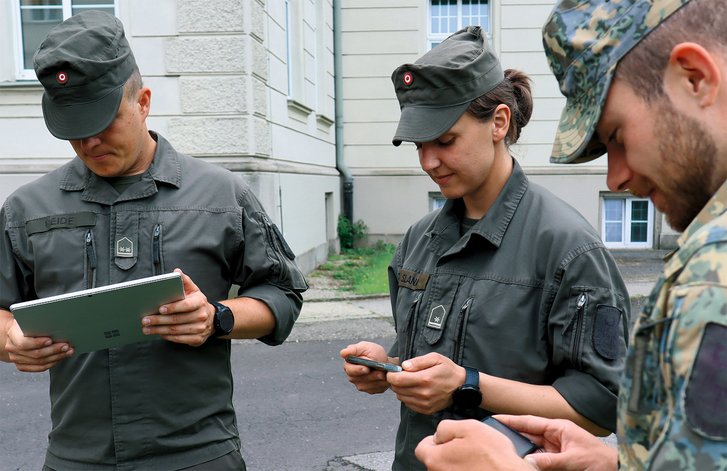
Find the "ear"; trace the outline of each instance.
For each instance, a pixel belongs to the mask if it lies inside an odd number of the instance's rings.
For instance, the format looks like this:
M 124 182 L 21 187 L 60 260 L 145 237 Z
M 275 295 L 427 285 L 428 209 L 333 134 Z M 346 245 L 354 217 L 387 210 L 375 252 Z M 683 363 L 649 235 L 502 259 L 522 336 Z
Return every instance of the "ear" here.
M 511 112 L 509 107 L 504 104 L 499 104 L 495 110 L 491 119 L 493 127 L 493 142 L 499 142 L 504 140 L 508 132 L 510 126 Z
M 677 44 L 672 50 L 665 73 L 664 82 L 665 91 L 676 104 L 687 105 L 680 100 L 688 100 L 696 103 L 699 108 L 704 108 L 714 104 L 717 99 L 721 81 L 721 71 L 712 54 L 699 44 L 688 42 Z
M 146 119 L 150 112 L 151 96 L 151 92 L 150 88 L 146 87 L 142 87 L 139 92 L 137 99 L 137 105 L 143 118 Z

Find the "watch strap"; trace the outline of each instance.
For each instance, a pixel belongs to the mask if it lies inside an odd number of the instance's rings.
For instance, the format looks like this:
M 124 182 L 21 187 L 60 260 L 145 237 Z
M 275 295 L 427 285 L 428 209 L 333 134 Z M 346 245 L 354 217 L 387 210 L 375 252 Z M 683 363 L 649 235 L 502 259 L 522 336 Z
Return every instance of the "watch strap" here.
M 474 388 L 479 389 L 479 373 L 477 369 L 468 366 L 464 366 L 466 373 L 465 381 L 463 386 L 469 386 Z
M 477 369 L 462 365 L 465 370 L 465 382 L 453 392 L 451 412 L 458 418 L 476 418 L 484 412 L 480 407 L 482 399 L 482 393 L 479 387 L 479 373 Z
M 232 315 L 231 309 L 223 304 L 215 301 L 210 301 L 210 303 L 215 309 L 214 315 L 213 324 L 214 331 L 212 335 L 214 337 L 218 337 L 230 334 L 231 333 L 222 329 L 220 316 L 222 311 L 227 311 L 229 315 Z

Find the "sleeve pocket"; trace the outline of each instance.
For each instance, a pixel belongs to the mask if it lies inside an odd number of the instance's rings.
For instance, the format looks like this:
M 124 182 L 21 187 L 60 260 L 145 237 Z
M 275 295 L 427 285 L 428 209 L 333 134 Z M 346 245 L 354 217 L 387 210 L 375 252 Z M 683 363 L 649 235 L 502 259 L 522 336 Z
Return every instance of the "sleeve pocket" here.
M 724 368 L 727 363 L 727 345 L 724 341 L 727 337 L 727 326 L 711 322 L 706 324 L 700 346 L 691 370 L 685 394 L 685 412 L 687 420 L 695 433 L 705 437 L 717 440 L 727 440 L 727 423 L 724 412 L 725 405 L 724 401 L 727 394 L 727 375 Z
M 621 324 L 622 311 L 614 306 L 604 305 L 598 305 L 595 316 L 592 341 L 595 351 L 602 357 L 609 360 L 615 360 L 623 356 L 621 334 Z

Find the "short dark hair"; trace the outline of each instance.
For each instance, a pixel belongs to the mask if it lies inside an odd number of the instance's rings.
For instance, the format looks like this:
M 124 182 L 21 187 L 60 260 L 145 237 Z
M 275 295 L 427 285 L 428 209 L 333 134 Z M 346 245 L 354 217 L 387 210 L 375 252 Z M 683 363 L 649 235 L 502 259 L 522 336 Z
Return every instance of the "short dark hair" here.
M 689 41 L 699 43 L 708 48 L 724 48 L 727 44 L 727 28 L 724 23 L 727 16 L 727 0 L 691 0 L 657 27 L 638 44 L 618 63 L 616 76 L 627 83 L 633 90 L 635 94 L 650 104 L 664 95 L 663 84 L 663 77 L 672 49 L 678 44 Z
M 124 95 L 125 99 L 134 99 L 143 86 L 143 81 L 139 69 L 135 66 L 130 76 L 127 80 L 124 85 Z
M 531 87 L 531 79 L 523 72 L 511 68 L 504 71 L 505 78 L 495 88 L 472 101 L 467 111 L 469 113 L 480 121 L 487 121 L 491 119 L 497 106 L 504 104 L 510 108 L 511 114 L 510 125 L 506 135 L 505 144 L 510 145 L 516 143 L 520 136 L 521 129 L 527 125 L 532 114 L 533 106 Z

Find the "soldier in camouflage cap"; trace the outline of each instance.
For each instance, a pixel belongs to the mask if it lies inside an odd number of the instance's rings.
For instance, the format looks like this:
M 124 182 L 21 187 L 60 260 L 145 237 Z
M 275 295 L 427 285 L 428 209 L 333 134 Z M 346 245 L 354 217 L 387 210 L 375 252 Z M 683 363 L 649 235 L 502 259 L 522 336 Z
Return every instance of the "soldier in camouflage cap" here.
M 480 424 L 443 424 L 430 442 L 423 441 L 416 453 L 432 469 L 532 469 L 531 464 L 538 469 L 727 469 L 727 251 L 727 96 L 727 35 L 725 25 L 727 2 L 718 0 L 560 0 L 543 28 L 545 51 L 567 101 L 555 141 L 551 161 L 565 163 L 586 162 L 608 152 L 608 187 L 613 191 L 627 191 L 651 199 L 675 229 L 683 231 L 634 327 L 619 391 L 618 408 L 618 450 L 614 450 L 570 422 L 527 416 L 498 416 L 505 424 L 527 435 L 546 450 L 520 460 L 492 430 Z

